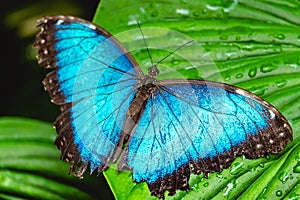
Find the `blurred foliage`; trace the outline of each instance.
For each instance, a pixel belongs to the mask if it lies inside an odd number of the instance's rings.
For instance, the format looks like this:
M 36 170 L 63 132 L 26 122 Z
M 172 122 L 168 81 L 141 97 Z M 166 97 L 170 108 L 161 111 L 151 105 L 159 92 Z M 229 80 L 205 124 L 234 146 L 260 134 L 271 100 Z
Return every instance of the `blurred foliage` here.
M 85 18 L 91 20 L 99 2 L 98 0 L 43 0 L 39 1 L 35 0 L 25 0 L 23 1 L 11 0 L 1 2 L 0 11 L 0 41 L 2 49 L 0 56 L 2 70 L 0 74 L 1 107 L 0 115 L 15 115 L 42 119 L 48 121 L 54 121 L 58 113 L 57 107 L 50 102 L 47 93 L 43 91 L 43 87 L 41 82 L 47 72 L 39 67 L 36 61 L 36 50 L 31 47 L 38 29 L 35 28 L 36 22 L 39 18 L 48 15 L 57 15 L 61 14 L 68 15 L 73 15 Z
M 109 199 L 111 195 L 106 185 L 100 183 L 99 177 L 93 176 L 89 176 L 84 179 L 79 179 L 76 177 L 68 175 L 70 164 L 63 162 L 58 159 L 60 153 L 53 143 L 56 136 L 55 131 L 50 124 L 36 120 L 12 117 L 0 117 L 0 199 L 56 199 L 54 200 L 73 199 Z

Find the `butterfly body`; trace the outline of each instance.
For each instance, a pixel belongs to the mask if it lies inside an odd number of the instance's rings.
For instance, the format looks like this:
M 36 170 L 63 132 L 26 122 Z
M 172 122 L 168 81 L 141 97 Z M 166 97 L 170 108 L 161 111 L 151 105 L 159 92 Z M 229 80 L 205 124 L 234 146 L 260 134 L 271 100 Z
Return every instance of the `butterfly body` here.
M 70 172 L 74 172 L 78 176 L 82 176 L 89 165 L 91 171 L 103 172 L 112 162 L 119 162 L 119 171 L 124 168 L 132 170 L 134 182 L 146 181 L 152 194 L 163 199 L 165 191 L 169 191 L 169 195 L 175 194 L 176 190 L 189 190 L 189 175 L 204 173 L 206 177 L 210 172 L 219 171 L 230 166 L 235 157 L 242 154 L 249 158 L 256 158 L 272 153 L 279 153 L 292 138 L 292 130 L 286 119 L 271 105 L 262 99 L 249 92 L 231 85 L 209 81 L 177 79 L 167 80 L 157 80 L 156 77 L 159 72 L 156 65 L 149 68 L 148 74 L 144 74 L 130 53 L 113 37 L 105 30 L 87 21 L 77 18 L 65 16 L 54 16 L 41 19 L 38 25 L 42 27 L 42 31 L 38 34 L 34 45 L 39 48 L 39 64 L 47 68 L 54 68 L 53 72 L 49 73 L 43 82 L 53 102 L 61 106 L 61 113 L 54 124 L 58 134 L 55 143 L 62 153 L 61 158 L 66 161 L 73 163 Z
M 157 85 L 155 85 L 156 80 L 155 77 L 150 76 L 145 74 L 145 78 L 139 81 L 139 84 L 137 84 L 137 91 L 127 111 L 125 120 L 124 125 L 122 129 L 122 135 L 118 143 L 116 151 L 114 154 L 114 158 L 113 161 L 116 162 L 120 155 L 122 151 L 123 146 L 128 140 L 134 132 L 135 128 L 139 121 L 142 115 L 146 105 L 149 98 L 157 88 Z M 120 170 L 125 166 L 120 166 L 119 169 Z M 124 163 L 121 164 L 124 165 Z

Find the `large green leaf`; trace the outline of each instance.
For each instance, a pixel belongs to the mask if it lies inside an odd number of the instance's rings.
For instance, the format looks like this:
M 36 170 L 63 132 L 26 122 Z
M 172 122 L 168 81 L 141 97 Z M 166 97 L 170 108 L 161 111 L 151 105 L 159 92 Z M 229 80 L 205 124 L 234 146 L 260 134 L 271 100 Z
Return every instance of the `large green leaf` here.
M 159 79 L 180 77 L 211 80 L 232 84 L 248 90 L 260 96 L 271 103 L 283 113 L 292 125 L 294 133 L 294 141 L 289 144 L 283 153 L 269 156 L 265 158 L 251 160 L 240 157 L 236 159 L 230 168 L 225 170 L 221 173 L 212 173 L 208 179 L 198 176 L 192 176 L 190 180 L 191 189 L 188 193 L 179 191 L 172 197 L 166 199 L 274 199 L 288 198 L 293 199 L 300 198 L 300 149 L 299 145 L 300 133 L 300 2 L 295 0 L 227 0 L 221 1 L 159 0 L 151 1 L 121 0 L 102 0 L 95 15 L 94 22 L 102 26 L 114 35 L 129 49 L 144 71 L 152 65 L 136 21 L 140 22 L 152 59 L 156 63 L 187 41 L 194 40 L 192 44 L 184 46 L 159 64 L 160 74 Z M 145 183 L 136 184 L 132 181 L 131 172 L 118 172 L 112 167 L 104 173 L 117 199 L 153 199 Z
M 96 181 L 95 177 L 90 177 L 88 181 L 83 181 L 71 176 L 68 176 L 69 164 L 59 160 L 59 152 L 55 146 L 54 141 L 56 134 L 51 124 L 35 120 L 12 117 L 1 117 L 0 122 L 0 199 L 57 199 L 95 199 L 100 196 L 99 181 Z

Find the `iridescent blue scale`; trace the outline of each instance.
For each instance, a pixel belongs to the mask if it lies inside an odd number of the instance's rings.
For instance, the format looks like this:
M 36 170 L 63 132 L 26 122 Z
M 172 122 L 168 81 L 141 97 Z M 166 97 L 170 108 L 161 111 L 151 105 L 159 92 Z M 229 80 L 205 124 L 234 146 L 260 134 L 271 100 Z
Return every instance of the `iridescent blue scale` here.
M 150 68 L 148 74 L 144 74 L 129 52 L 113 37 L 105 30 L 87 21 L 78 18 L 63 16 L 54 16 L 41 19 L 37 25 L 43 27 L 37 37 L 34 45 L 39 48 L 39 65 L 54 69 L 44 80 L 45 87 L 51 97 L 53 102 L 61 106 L 61 113 L 54 124 L 58 134 L 55 143 L 62 152 L 61 158 L 73 163 L 70 171 L 81 177 L 89 165 L 91 171 L 103 172 L 112 162 L 119 162 L 119 171 L 126 167 L 132 171 L 134 181 L 139 182 L 146 181 L 152 194 L 162 199 L 166 190 L 172 195 L 178 190 L 189 190 L 188 181 L 191 174 L 208 173 L 228 168 L 236 156 L 244 154 L 247 158 L 257 158 L 267 154 L 280 152 L 292 137 L 292 130 L 286 119 L 271 105 L 253 94 L 242 89 L 229 85 L 208 81 L 174 79 L 159 81 L 155 78 L 158 73 L 156 65 Z

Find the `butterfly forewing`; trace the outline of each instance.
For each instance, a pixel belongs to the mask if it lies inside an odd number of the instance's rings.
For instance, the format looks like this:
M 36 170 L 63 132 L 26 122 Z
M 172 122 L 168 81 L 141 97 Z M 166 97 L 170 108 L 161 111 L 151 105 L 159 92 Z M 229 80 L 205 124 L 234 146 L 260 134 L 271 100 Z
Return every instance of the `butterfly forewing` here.
M 133 98 L 135 93 L 134 89 L 138 78 L 141 78 L 142 74 L 137 65 L 128 52 L 109 34 L 102 29 L 86 21 L 71 17 L 55 16 L 53 17 L 47 17 L 40 20 L 41 31 L 37 36 L 35 44 L 39 49 L 39 63 L 45 67 L 55 68 L 55 70 L 47 75 L 44 81 L 45 88 L 49 93 L 54 103 L 61 105 L 62 112 L 55 123 L 58 134 L 56 141 L 56 145 L 61 149 L 63 159 L 74 162 L 72 171 L 79 161 L 85 166 L 89 163 L 92 170 L 100 166 L 101 171 L 104 165 L 106 167 L 113 153 L 121 134 L 126 112 Z M 85 171 L 81 170 L 79 176 Z

